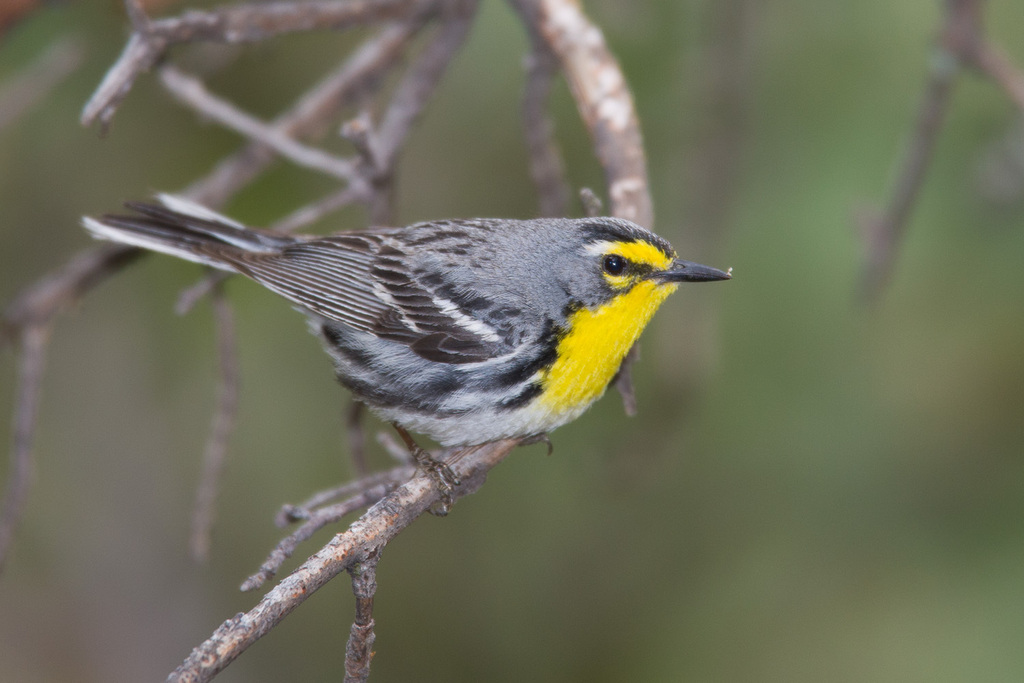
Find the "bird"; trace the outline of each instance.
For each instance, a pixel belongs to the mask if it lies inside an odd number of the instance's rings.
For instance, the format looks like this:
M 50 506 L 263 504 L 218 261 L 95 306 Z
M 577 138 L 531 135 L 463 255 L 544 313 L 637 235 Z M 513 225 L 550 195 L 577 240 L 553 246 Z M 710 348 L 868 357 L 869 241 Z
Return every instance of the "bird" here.
M 95 237 L 167 254 L 250 278 L 283 297 L 304 314 L 332 358 L 338 380 L 376 415 L 395 425 L 412 450 L 416 448 L 407 432 L 424 434 L 447 448 L 474 445 L 506 438 L 541 437 L 575 419 L 602 396 L 659 306 L 681 283 L 728 280 L 732 273 L 680 259 L 667 241 L 645 228 L 622 218 L 450 219 L 417 223 L 406 227 L 353 230 L 326 236 L 287 235 L 249 227 L 183 197 L 161 193 L 155 202 L 125 202 L 131 213 L 82 218 L 84 227 Z

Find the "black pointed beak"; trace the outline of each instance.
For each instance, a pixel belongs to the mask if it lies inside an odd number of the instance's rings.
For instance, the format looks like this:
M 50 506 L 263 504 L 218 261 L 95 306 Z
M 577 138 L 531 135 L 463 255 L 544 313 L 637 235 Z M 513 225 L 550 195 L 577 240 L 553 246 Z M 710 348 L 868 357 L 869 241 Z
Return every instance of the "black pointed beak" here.
M 657 272 L 651 277 L 664 283 L 673 282 L 700 282 L 732 279 L 731 268 L 726 271 L 695 263 L 677 259 L 672 264 L 667 270 Z

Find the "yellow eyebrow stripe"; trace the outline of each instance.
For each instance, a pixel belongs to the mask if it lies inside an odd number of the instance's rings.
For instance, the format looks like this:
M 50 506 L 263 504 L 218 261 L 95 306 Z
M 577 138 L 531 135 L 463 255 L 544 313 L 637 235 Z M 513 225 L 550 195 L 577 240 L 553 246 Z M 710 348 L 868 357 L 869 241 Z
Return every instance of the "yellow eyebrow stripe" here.
M 623 242 L 609 242 L 605 253 L 613 253 L 621 255 L 631 262 L 646 264 L 660 270 L 667 269 L 671 264 L 673 259 L 652 244 L 642 241 L 635 241 Z

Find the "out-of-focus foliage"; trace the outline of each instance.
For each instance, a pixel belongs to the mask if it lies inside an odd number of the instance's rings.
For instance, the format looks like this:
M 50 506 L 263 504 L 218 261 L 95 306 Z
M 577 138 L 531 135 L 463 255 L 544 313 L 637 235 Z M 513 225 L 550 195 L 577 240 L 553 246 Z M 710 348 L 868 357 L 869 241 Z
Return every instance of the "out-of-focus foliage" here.
M 715 1 L 588 2 L 633 86 L 647 141 L 659 231 L 689 258 L 736 270 L 732 283 L 683 287 L 654 319 L 636 369 L 640 416 L 628 420 L 614 395 L 554 435 L 554 456 L 535 445 L 512 456 L 446 519 L 423 518 L 387 549 L 378 574 L 376 681 L 1005 681 L 1024 677 L 1024 225 L 1019 139 L 1020 116 L 993 85 L 968 76 L 960 83 L 891 285 L 874 307 L 854 297 L 861 247 L 850 216 L 864 201 L 884 201 L 913 118 L 941 9 L 939 2 L 750 2 L 739 146 L 735 183 L 719 231 L 688 231 L 688 219 L 702 204 L 693 175 L 708 172 L 706 93 Z M 154 256 L 94 291 L 56 330 L 45 381 L 32 497 L 0 590 L 0 679 L 23 681 L 157 680 L 218 624 L 258 599 L 235 590 L 279 537 L 271 521 L 278 506 L 348 477 L 340 416 L 346 400 L 298 314 L 253 284 L 233 280 L 243 380 L 240 415 L 208 567 L 187 560 L 188 518 L 214 391 L 214 344 L 208 306 L 179 319 L 171 312 L 177 293 L 201 272 L 193 265 Z M 196 121 L 144 77 L 102 138 L 76 124 L 79 109 L 123 45 L 125 23 L 114 1 L 49 5 L 6 34 L 0 47 L 0 83 L 61 36 L 76 35 L 88 52 L 84 66 L 24 119 L 0 133 L 0 301 L 88 244 L 77 216 L 114 209 L 123 200 L 181 188 L 239 143 L 234 135 Z M 525 39 L 513 13 L 501 2 L 485 2 L 471 39 L 415 134 L 402 166 L 398 212 L 402 221 L 466 215 L 529 216 L 534 210 L 518 119 Z M 353 43 L 328 34 L 243 47 L 181 50 L 193 69 L 214 63 L 210 87 L 268 118 L 294 98 Z M 353 602 L 343 577 L 317 595 L 223 674 L 221 681 L 338 679 Z M 330 189 L 328 181 L 282 165 L 228 207 L 239 218 L 263 225 Z M 599 186 L 600 175 L 563 88 L 554 100 L 573 183 Z M 1015 1 L 993 0 L 991 34 L 1023 64 L 1024 15 Z M 0 415 L 10 413 L 14 365 L 9 353 L 0 362 Z M 360 225 L 354 210 L 324 229 Z M 0 444 L 11 438 L 3 418 Z

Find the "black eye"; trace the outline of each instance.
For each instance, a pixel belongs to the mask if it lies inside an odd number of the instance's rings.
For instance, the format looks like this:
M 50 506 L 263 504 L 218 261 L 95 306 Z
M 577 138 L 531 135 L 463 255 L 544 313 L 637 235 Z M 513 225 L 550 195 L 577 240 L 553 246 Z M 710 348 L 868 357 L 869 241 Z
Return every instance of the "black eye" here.
M 606 256 L 605 257 L 603 263 L 604 270 L 611 275 L 620 275 L 625 271 L 627 264 L 627 260 L 623 257 L 617 254 L 611 254 Z

